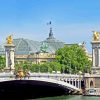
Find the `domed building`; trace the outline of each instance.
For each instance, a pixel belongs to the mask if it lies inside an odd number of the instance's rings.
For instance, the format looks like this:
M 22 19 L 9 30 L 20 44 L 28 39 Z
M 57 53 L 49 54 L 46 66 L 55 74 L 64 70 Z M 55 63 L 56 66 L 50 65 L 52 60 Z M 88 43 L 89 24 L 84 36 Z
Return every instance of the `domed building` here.
M 35 62 L 33 63 L 37 62 L 33 60 L 37 58 L 32 56 L 34 55 L 31 54 L 35 54 L 38 50 L 39 52 L 40 46 L 40 42 L 27 39 L 21 38 L 17 38 L 19 39 L 14 39 L 15 51 L 15 61 L 19 63 L 19 62 L 30 61 Z
M 50 28 L 50 30 L 49 37 L 45 40 L 41 42 L 30 40 L 22 38 L 16 39 L 14 39 L 14 45 L 16 46 L 15 49 L 15 59 L 16 57 L 15 61 L 18 62 L 23 62 L 28 60 L 29 61 L 33 62 L 34 63 L 38 63 L 36 64 L 41 63 L 43 63 L 49 61 L 53 61 L 55 58 L 55 51 L 64 46 L 64 42 L 62 42 L 58 40 L 55 39 L 57 38 L 54 38 L 52 30 L 52 28 Z
M 63 47 L 65 43 L 58 40 L 53 36 L 52 28 L 50 28 L 50 30 L 49 37 L 45 40 L 41 42 L 44 43 L 47 45 L 47 52 L 51 53 L 55 53 L 56 49 L 57 51 L 58 49 Z
M 26 39 L 22 38 L 17 38 L 19 39 L 14 39 L 15 50 L 15 54 L 18 55 L 31 55 L 29 54 L 34 53 L 38 51 L 39 51 L 40 47 L 40 42 Z
M 41 42 L 31 40 L 22 38 L 15 39 L 13 40 L 15 47 L 15 62 L 19 63 L 21 62 L 30 61 L 37 64 L 42 63 L 49 61 L 49 62 L 54 60 L 55 58 L 55 53 L 57 49 L 58 51 L 58 49 L 63 47 L 64 45 L 68 45 L 70 44 L 65 44 L 65 43 L 58 40 L 54 37 L 52 30 L 52 28 L 50 28 L 49 37 L 45 40 Z M 5 55 L 5 51 L 4 44 L 0 45 L 0 55 Z
M 20 63 L 18 62 L 30 61 L 34 63 L 40 63 L 44 62 L 42 63 L 49 61 L 53 61 L 55 58 L 55 51 L 64 46 L 64 42 L 62 42 L 58 40 L 55 39 L 57 38 L 54 38 L 52 30 L 52 28 L 50 28 L 49 37 L 45 40 L 41 42 L 31 40 L 22 38 L 14 39 L 13 42 L 15 46 L 15 62 L 16 62 Z M 1 46 L 0 44 L 0 55 L 5 55 L 5 50 L 4 45 L 6 44 L 2 44 Z

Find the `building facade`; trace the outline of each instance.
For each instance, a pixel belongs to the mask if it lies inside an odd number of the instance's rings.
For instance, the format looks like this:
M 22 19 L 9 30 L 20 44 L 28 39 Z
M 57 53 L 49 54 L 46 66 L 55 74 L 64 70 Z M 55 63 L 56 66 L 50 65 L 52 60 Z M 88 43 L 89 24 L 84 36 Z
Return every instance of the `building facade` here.
M 72 44 L 67 44 L 56 39 L 53 34 L 52 29 L 51 27 L 50 30 L 48 38 L 47 38 L 43 41 L 40 42 L 27 39 L 22 38 L 14 39 L 15 51 L 15 63 L 25 62 L 26 61 L 30 61 L 36 64 L 38 64 L 46 62 L 54 61 L 55 59 L 55 54 L 56 50 L 58 50 L 60 48 L 64 47 L 64 45 L 74 45 Z M 0 55 L 5 55 L 4 44 L 3 44 L 1 45 L 0 46 Z M 88 53 L 85 46 L 85 45 L 84 41 L 82 44 L 78 44 L 86 51 L 87 56 L 88 54 Z M 89 59 L 91 60 L 91 58 L 89 55 Z

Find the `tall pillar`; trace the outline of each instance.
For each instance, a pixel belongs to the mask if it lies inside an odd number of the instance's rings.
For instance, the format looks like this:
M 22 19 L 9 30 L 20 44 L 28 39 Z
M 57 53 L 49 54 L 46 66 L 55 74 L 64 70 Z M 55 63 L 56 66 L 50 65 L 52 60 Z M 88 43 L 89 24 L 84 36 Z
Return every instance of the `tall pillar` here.
M 92 46 L 92 73 L 99 74 L 100 74 L 100 41 L 93 41 L 91 42 Z
M 77 86 L 76 83 L 77 83 L 77 79 L 75 79 L 75 88 Z
M 6 58 L 6 66 L 5 70 L 7 71 L 11 71 L 15 69 L 14 66 L 14 57 L 15 45 L 13 43 L 12 37 L 10 35 L 7 39 L 7 42 L 5 46 Z
M 79 78 L 78 81 L 78 88 L 80 88 Z

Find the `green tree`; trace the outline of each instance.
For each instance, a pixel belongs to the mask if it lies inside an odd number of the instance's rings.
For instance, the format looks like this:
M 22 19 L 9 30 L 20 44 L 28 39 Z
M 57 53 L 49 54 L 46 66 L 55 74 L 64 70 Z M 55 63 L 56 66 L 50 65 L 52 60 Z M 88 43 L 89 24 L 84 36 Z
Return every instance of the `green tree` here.
M 31 67 L 29 67 L 33 65 L 32 64 L 30 61 L 24 61 L 26 62 L 15 63 L 15 70 L 18 71 L 19 69 L 23 69 L 25 71 L 26 70 L 30 70 Z
M 76 45 L 68 46 L 64 46 L 64 47 L 57 50 L 56 53 L 56 61 L 60 63 L 61 65 L 62 63 L 62 68 L 61 66 L 62 72 L 69 73 L 78 73 L 79 71 L 83 72 L 87 72 L 88 71 L 85 69 L 90 69 L 91 65 L 91 60 L 90 62 L 85 52 L 82 48 L 83 47 L 79 47 L 81 46 L 74 44 Z M 91 70 L 88 70 L 89 71 Z
M 40 72 L 40 65 L 38 64 L 32 64 L 30 67 L 30 71 L 33 72 Z
M 6 61 L 5 57 L 1 56 L 0 57 L 0 70 L 4 69 L 6 65 Z
M 53 69 L 51 70 L 56 72 L 58 71 L 61 71 L 61 64 L 57 62 L 49 62 L 49 68 Z
M 46 73 L 47 71 L 48 73 L 48 67 L 46 63 L 42 64 L 40 66 L 40 72 Z
M 47 63 L 39 64 L 32 64 L 30 67 L 30 71 L 33 72 L 37 72 L 48 73 L 46 72 L 52 73 L 53 71 L 58 72 L 56 71 L 61 71 L 61 64 L 57 62 L 45 62 Z

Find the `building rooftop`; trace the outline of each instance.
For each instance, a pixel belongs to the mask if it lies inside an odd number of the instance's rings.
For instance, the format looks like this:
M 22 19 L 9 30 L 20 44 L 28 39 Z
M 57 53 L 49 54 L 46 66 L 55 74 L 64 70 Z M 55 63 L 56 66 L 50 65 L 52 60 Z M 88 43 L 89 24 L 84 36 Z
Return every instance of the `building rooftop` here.
M 48 48 L 47 47 L 47 52 L 49 52 L 53 53 L 60 48 L 62 48 L 64 46 L 64 42 L 62 42 L 56 39 L 53 34 L 52 29 L 51 27 L 50 29 L 49 36 L 50 37 L 46 38 L 47 39 L 41 42 L 47 44 Z
M 47 37 L 44 41 L 38 42 L 40 41 L 35 41 L 23 38 L 18 38 L 13 40 L 15 47 L 15 54 L 18 55 L 27 55 L 36 53 L 43 52 L 53 53 L 54 54 L 57 49 L 58 51 L 58 49 L 63 47 L 65 45 L 69 45 L 69 46 L 73 44 L 67 44 L 56 39 L 53 34 L 52 28 L 50 28 L 50 30 L 48 38 Z M 0 47 L 0 55 L 5 54 L 5 50 L 4 45 L 6 44 L 1 44 Z M 86 47 L 85 46 L 85 42 L 81 43 L 83 44 L 77 44 L 80 45 L 86 52 L 87 53 L 88 53 Z
M 22 55 L 26 54 L 27 55 L 31 53 L 41 52 L 44 48 L 45 53 L 46 52 L 51 53 L 55 53 L 56 50 L 64 46 L 64 42 L 62 42 L 58 40 L 55 38 L 54 38 L 52 30 L 52 28 L 50 28 L 50 31 L 49 36 L 50 37 L 46 38 L 47 39 L 41 42 L 31 40 L 23 38 L 18 38 L 13 40 L 15 47 L 15 54 Z M 0 54 L 5 54 L 4 44 L 3 44 L 1 45 L 0 46 Z
M 15 54 L 27 54 L 34 53 L 38 51 L 39 51 L 40 47 L 40 42 L 27 39 L 21 38 L 17 38 L 19 39 L 14 39 L 15 50 Z

